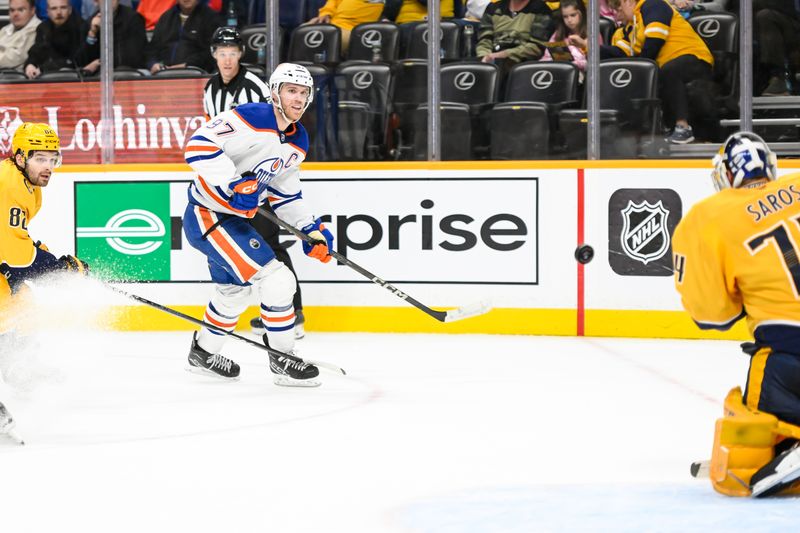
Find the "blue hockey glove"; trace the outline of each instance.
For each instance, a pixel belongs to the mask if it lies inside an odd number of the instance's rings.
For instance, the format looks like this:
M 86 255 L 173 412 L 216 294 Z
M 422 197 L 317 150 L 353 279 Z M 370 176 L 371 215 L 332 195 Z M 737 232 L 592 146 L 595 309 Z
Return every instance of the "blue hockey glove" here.
M 233 194 L 230 204 L 234 209 L 242 211 L 250 211 L 254 210 L 258 207 L 259 195 L 259 185 L 254 173 L 248 171 L 243 173 L 239 179 L 230 184 Z
M 331 256 L 328 251 L 331 250 L 334 239 L 332 234 L 322 223 L 321 219 L 316 219 L 314 223 L 301 228 L 301 231 L 313 239 L 312 242 L 303 241 L 303 250 L 305 254 L 322 262 L 326 263 L 331 260 Z

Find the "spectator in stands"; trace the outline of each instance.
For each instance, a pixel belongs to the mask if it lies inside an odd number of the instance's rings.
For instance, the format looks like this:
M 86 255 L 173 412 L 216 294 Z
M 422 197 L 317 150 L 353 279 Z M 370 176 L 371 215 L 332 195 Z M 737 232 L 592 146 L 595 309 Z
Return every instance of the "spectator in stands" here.
M 21 70 L 36 36 L 36 29 L 42 21 L 35 15 L 34 0 L 9 0 L 9 24 L 0 29 L 0 68 Z
M 665 0 L 608 0 L 609 6 L 616 11 L 617 17 L 623 24 L 614 34 L 611 45 L 601 45 L 601 58 L 634 56 L 652 59 L 659 65 L 659 88 L 664 110 L 665 124 L 675 126 L 667 141 L 677 144 L 685 144 L 694 141 L 693 131 L 689 123 L 689 105 L 686 85 L 691 81 L 705 79 L 710 81 L 712 74 L 713 58 L 706 44 L 683 17 Z
M 130 7 L 120 4 L 119 0 L 112 0 L 113 12 L 113 35 L 114 67 L 124 66 L 138 69 L 144 67 L 144 58 L 142 52 L 147 47 L 147 39 L 143 17 Z M 100 55 L 99 38 L 101 23 L 101 15 L 99 11 L 91 18 L 89 30 L 78 54 L 78 64 L 82 65 L 82 71 L 89 76 L 95 74 L 100 69 Z
M 428 13 L 427 4 L 427 0 L 385 0 L 384 10 L 381 15 L 381 19 L 394 21 L 398 24 L 417 23 L 427 20 Z M 462 6 L 461 0 L 440 0 L 440 16 L 443 18 L 451 18 L 455 16 L 461 16 Z
M 36 15 L 42 21 L 46 20 L 49 16 L 48 8 L 48 4 L 47 0 L 35 0 Z M 70 4 L 75 12 L 81 17 L 82 11 L 82 0 L 70 0 Z
M 489 3 L 491 3 L 491 0 L 466 0 L 466 12 L 464 18 L 468 20 L 479 22 L 480 21 Z
M 306 24 L 332 24 L 341 30 L 342 44 L 342 52 L 346 53 L 348 49 L 351 31 L 357 24 L 378 21 L 383 8 L 383 3 L 372 0 L 328 0 L 319 11 L 319 15 L 309 20 Z
M 800 70 L 800 8 L 794 0 L 753 0 L 754 23 L 754 38 L 758 43 L 758 70 L 764 73 L 763 78 L 767 79 L 766 87 L 761 94 L 767 96 L 788 95 L 791 84 L 789 80 L 794 78 L 794 74 Z M 765 86 L 762 80 L 760 87 Z
M 499 64 L 504 72 L 515 64 L 523 61 L 540 59 L 543 55 L 546 43 L 553 32 L 555 25 L 552 10 L 541 0 L 502 0 L 488 5 L 481 20 L 476 51 L 476 55 L 484 62 Z
M 100 9 L 98 0 L 82 0 L 81 5 L 81 17 L 90 22 L 93 17 Z M 133 8 L 132 0 L 119 0 L 119 4 L 122 5 Z M 75 8 L 74 4 L 72 8 Z
M 670 4 L 687 20 L 695 11 L 701 11 L 705 9 L 705 8 L 697 4 L 695 0 L 669 0 Z
M 194 66 L 209 71 L 213 69 L 214 62 L 210 52 L 211 42 L 214 32 L 221 24 L 220 17 L 204 3 L 200 4 L 198 0 L 178 0 L 177 5 L 165 12 L 160 18 L 153 33 L 147 52 L 147 66 L 153 73 L 169 68 L 182 68 L 188 66 Z
M 576 65 L 580 71 L 580 80 L 582 84 L 586 65 L 587 37 L 586 7 L 582 0 L 561 0 L 559 13 L 556 19 L 556 30 L 552 35 L 542 58 L 543 61 L 558 60 L 564 60 L 569 61 Z
M 146 30 L 149 31 L 153 31 L 160 17 L 168 10 L 176 5 L 176 0 L 141 0 L 136 8 L 138 13 L 144 17 Z
M 76 55 L 87 32 L 87 24 L 78 14 L 74 12 L 68 0 L 48 0 L 48 11 L 49 19 L 41 23 L 37 28 L 35 41 L 29 52 L 24 69 L 26 76 L 30 79 L 37 78 L 43 72 L 75 67 Z

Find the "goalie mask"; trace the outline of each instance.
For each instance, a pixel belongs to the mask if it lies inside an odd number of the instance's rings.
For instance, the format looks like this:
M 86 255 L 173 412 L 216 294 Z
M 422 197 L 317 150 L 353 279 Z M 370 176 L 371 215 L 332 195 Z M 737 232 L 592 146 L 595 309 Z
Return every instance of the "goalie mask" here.
M 745 180 L 764 178 L 774 181 L 777 177 L 777 157 L 769 148 L 765 141 L 758 135 L 748 132 L 738 132 L 728 137 L 713 160 L 714 168 L 712 178 L 717 191 L 729 188 L 740 188 Z
M 290 120 L 286 117 L 280 98 L 280 89 L 284 83 L 290 83 L 308 87 L 309 91 L 308 97 L 303 108 L 303 114 L 313 100 L 314 86 L 313 79 L 308 69 L 301 65 L 290 63 L 282 63 L 277 66 L 270 77 L 269 82 L 269 86 L 272 103 L 281 113 L 286 120 Z

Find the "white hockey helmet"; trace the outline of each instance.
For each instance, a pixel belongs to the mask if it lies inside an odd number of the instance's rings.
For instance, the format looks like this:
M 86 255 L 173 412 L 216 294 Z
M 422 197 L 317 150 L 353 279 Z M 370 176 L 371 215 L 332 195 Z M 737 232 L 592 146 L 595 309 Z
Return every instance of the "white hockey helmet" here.
M 715 187 L 718 191 L 728 188 L 740 188 L 745 180 L 763 178 L 773 181 L 777 179 L 777 158 L 775 153 L 771 151 L 766 142 L 756 134 L 744 131 L 735 133 L 728 137 L 713 160 L 714 167 L 712 177 Z
M 309 91 L 309 95 L 303 110 L 304 113 L 313 100 L 314 90 L 313 78 L 307 68 L 301 65 L 290 63 L 281 63 L 275 69 L 271 75 L 269 81 L 270 96 L 274 104 L 285 117 L 280 99 L 280 89 L 283 83 L 291 83 L 303 86 L 308 87 Z

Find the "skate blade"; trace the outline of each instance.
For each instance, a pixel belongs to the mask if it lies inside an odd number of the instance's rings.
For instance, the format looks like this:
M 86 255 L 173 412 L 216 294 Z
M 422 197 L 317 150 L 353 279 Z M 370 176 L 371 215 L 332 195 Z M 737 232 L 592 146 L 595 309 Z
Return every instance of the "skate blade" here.
M 761 498 L 771 496 L 779 493 L 793 485 L 800 479 L 800 462 L 786 471 L 779 474 L 777 473 L 772 476 L 757 483 L 751 489 L 751 494 L 753 498 Z
M 273 382 L 275 385 L 289 387 L 303 387 L 307 388 L 318 387 L 321 385 L 321 382 L 315 379 L 300 380 L 294 379 L 288 376 L 280 375 L 273 375 Z
M 25 445 L 25 443 L 21 436 L 15 431 L 14 430 L 10 430 L 6 432 L 7 436 L 13 440 L 18 444 L 21 445 Z
M 0 430 L 0 435 L 6 435 L 10 439 L 20 445 L 24 445 L 25 443 L 21 437 L 15 430 L 15 424 L 12 420 L 12 422 L 1 431 Z
M 187 372 L 199 375 L 211 377 L 224 381 L 239 381 L 239 376 L 233 377 L 228 377 L 220 375 L 214 372 L 208 370 L 201 367 L 196 367 L 188 364 L 185 368 Z

